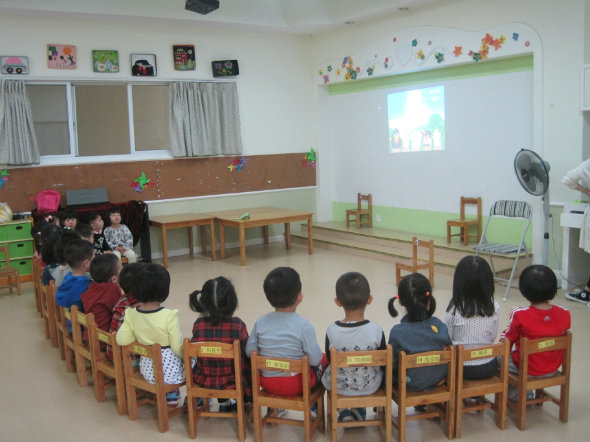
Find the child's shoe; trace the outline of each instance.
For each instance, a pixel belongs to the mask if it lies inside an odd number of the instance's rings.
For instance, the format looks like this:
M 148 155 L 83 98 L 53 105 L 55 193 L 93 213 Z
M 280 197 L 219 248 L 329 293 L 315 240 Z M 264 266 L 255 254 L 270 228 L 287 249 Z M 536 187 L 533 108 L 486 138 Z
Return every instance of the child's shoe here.
M 351 409 L 342 409 L 339 411 L 338 418 L 338 422 L 345 422 L 354 421 L 355 419 Z
M 318 406 L 317 408 L 317 403 L 312 406 L 310 412 L 311 410 L 311 416 L 313 419 L 317 418 L 317 412 Z
M 366 408 L 354 408 L 350 410 L 355 420 L 360 421 L 362 421 L 366 420 Z
M 170 407 L 174 407 L 174 408 L 178 407 L 179 402 L 180 390 L 178 389 L 175 391 L 173 391 L 166 394 L 166 398 L 167 404 Z
M 219 403 L 219 412 L 233 412 L 237 411 L 237 403 L 234 399 L 230 399 Z
M 588 303 L 590 300 L 590 294 L 583 289 L 581 289 L 577 288 L 565 294 L 566 299 L 572 301 L 584 303 Z

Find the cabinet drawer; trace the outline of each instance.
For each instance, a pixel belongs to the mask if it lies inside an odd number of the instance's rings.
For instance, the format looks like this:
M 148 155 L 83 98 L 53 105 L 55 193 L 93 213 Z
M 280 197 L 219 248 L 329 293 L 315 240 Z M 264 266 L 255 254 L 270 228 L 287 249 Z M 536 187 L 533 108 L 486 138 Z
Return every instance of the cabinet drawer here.
M 32 258 L 18 258 L 16 259 L 10 259 L 10 263 L 11 267 L 19 270 L 19 275 L 28 275 L 32 274 Z M 0 268 L 4 268 L 6 265 L 3 260 L 0 264 Z
M 29 239 L 31 239 L 31 224 L 28 220 L 27 222 L 15 223 L 0 224 L 0 242 Z
M 11 259 L 16 258 L 29 257 L 33 256 L 34 251 L 33 248 L 33 241 L 18 241 L 16 242 L 11 242 L 7 243 L 9 247 L 9 255 Z

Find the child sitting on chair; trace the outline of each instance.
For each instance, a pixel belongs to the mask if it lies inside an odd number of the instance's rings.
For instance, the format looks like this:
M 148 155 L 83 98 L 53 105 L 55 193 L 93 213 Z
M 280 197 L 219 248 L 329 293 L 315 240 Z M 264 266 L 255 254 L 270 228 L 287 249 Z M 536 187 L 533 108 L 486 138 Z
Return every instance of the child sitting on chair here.
M 94 251 L 92 245 L 87 241 L 80 239 L 74 239 L 68 243 L 64 251 L 65 259 L 71 270 L 64 278 L 62 284 L 56 289 L 56 303 L 60 306 L 68 308 L 75 304 L 81 311 L 84 311 L 81 296 L 88 288 L 90 284 L 90 279 L 87 273 L 89 271 L 91 262 L 94 256 Z
M 114 208 L 108 211 L 108 215 L 110 220 L 110 226 L 104 229 L 104 234 L 109 246 L 118 257 L 125 256 L 130 264 L 136 261 L 136 256 L 133 247 L 133 237 L 131 232 L 127 226 L 121 223 L 121 213 L 119 209 Z
M 569 311 L 563 308 L 550 303 L 557 293 L 557 279 L 553 271 L 549 267 L 542 265 L 532 265 L 524 269 L 519 279 L 519 289 L 524 297 L 530 302 L 530 307 L 513 307 L 509 316 L 509 324 L 502 334 L 502 339 L 508 339 L 515 348 L 512 352 L 508 369 L 513 373 L 518 373 L 520 350 L 520 337 L 526 337 L 532 339 L 563 336 L 565 332 L 570 328 L 571 320 Z M 550 375 L 557 371 L 562 362 L 562 351 L 550 351 L 530 355 L 528 361 L 528 375 L 533 376 L 539 376 Z M 517 390 L 509 384 L 509 400 L 517 401 Z M 532 399 L 534 395 L 532 391 L 527 393 L 527 398 Z

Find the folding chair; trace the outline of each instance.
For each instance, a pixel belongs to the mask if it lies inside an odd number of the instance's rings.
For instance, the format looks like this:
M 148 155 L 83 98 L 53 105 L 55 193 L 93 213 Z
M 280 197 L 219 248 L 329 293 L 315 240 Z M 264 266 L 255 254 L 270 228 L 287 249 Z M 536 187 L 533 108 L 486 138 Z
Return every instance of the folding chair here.
M 327 391 L 328 417 L 332 441 L 338 441 L 338 428 L 369 426 L 379 426 L 383 434 L 384 441 L 389 442 L 391 438 L 391 405 L 392 383 L 392 346 L 388 344 L 386 350 L 338 352 L 336 348 L 332 347 L 330 352 L 331 390 Z M 384 386 L 373 394 L 362 396 L 345 396 L 338 394 L 337 386 L 338 374 L 339 369 L 356 367 L 384 367 Z M 374 407 L 378 409 L 376 418 L 371 420 L 344 422 L 338 422 L 338 408 Z
M 116 332 L 107 332 L 97 327 L 94 321 L 90 330 L 90 347 L 93 354 L 94 365 L 93 378 L 95 397 L 98 402 L 106 401 L 105 386 L 114 385 L 116 390 L 117 404 L 118 414 L 123 415 L 127 413 L 127 407 L 125 389 L 125 383 L 121 349 L 116 341 Z M 113 356 L 112 360 L 107 357 L 106 352 L 101 350 L 101 346 L 111 345 Z M 105 377 L 109 378 L 108 382 Z
M 162 363 L 161 348 L 160 344 L 154 344 L 150 346 L 135 342 L 122 348 L 122 352 L 125 382 L 126 387 L 128 415 L 130 420 L 136 420 L 138 412 L 138 407 L 146 403 L 157 406 L 158 423 L 160 432 L 165 432 L 169 430 L 169 418 L 184 411 L 184 407 L 176 408 L 168 407 L 165 394 L 175 391 L 185 384 L 165 384 L 164 379 Z M 141 373 L 133 367 L 133 354 L 152 360 L 155 381 L 153 384 L 145 380 Z M 138 398 L 137 389 L 151 394 Z
M 521 253 L 524 249 L 525 256 L 528 255 L 528 249 L 525 242 L 526 234 L 531 222 L 532 211 L 528 203 L 520 201 L 498 200 L 492 205 L 479 245 L 472 247 L 478 256 L 481 253 L 488 255 L 495 280 L 508 283 L 503 300 L 506 301 Z M 500 226 L 499 217 L 508 218 L 522 218 L 525 222 L 520 241 L 517 245 L 500 243 L 492 243 L 488 242 L 486 235 L 490 226 Z M 493 256 L 514 257 L 514 262 L 509 279 L 498 277 L 493 261 Z
M 351 217 L 355 220 L 356 227 L 358 230 L 361 226 L 361 224 L 366 224 L 370 227 L 372 227 L 372 195 L 370 194 L 364 195 L 358 192 L 357 197 L 357 209 L 350 209 L 346 210 L 346 227 L 349 228 Z M 366 220 L 361 218 L 366 215 Z
M 507 396 L 508 384 L 508 371 L 510 352 L 510 344 L 508 339 L 494 345 L 472 348 L 465 348 L 461 344 L 456 347 L 457 358 L 456 401 L 455 438 L 461 438 L 462 414 L 477 411 L 481 412 L 485 409 L 490 408 L 496 412 L 497 418 L 497 425 L 501 430 L 505 429 L 506 423 Z M 463 380 L 464 362 L 490 357 L 501 358 L 499 370 L 496 374 L 488 378 L 473 380 Z M 464 399 L 477 397 L 477 403 L 472 405 L 464 405 Z M 484 395 L 495 394 L 494 402 L 489 401 Z
M 71 321 L 71 313 L 69 309 L 61 306 L 58 307 L 59 315 L 59 322 L 58 333 L 61 333 L 61 341 L 63 345 L 64 358 L 66 362 L 66 368 L 69 373 L 75 371 L 74 357 L 75 347 L 73 335 L 68 326 L 68 321 Z
M 253 390 L 253 416 L 255 431 L 255 440 L 259 442 L 263 441 L 262 432 L 264 425 L 273 423 L 300 426 L 304 427 L 304 441 L 310 442 L 316 429 L 324 431 L 324 395 L 325 389 L 320 381 L 313 389 L 309 387 L 310 371 L 308 359 L 306 354 L 300 359 L 288 359 L 259 356 L 255 350 L 251 355 L 251 363 Z M 302 373 L 303 395 L 293 396 L 282 396 L 271 394 L 261 389 L 259 372 L 261 369 L 273 371 L 278 371 L 292 373 Z M 266 415 L 262 419 L 261 407 L 289 409 L 303 412 L 303 421 Z M 317 418 L 311 418 L 311 407 L 317 403 Z
M 445 434 L 448 439 L 452 439 L 454 434 L 455 377 L 456 373 L 455 365 L 456 363 L 455 350 L 452 345 L 442 350 L 417 353 L 407 355 L 404 350 L 399 352 L 399 365 L 397 385 L 392 389 L 392 399 L 398 405 L 397 418 L 392 418 L 394 426 L 397 430 L 397 442 L 405 442 L 406 434 L 406 422 L 415 420 L 435 418 L 445 419 Z M 447 365 L 448 369 L 447 379 L 442 383 L 427 391 L 409 391 L 406 386 L 407 370 L 411 368 L 427 367 L 436 365 Z M 420 412 L 410 415 L 406 415 L 406 408 L 420 405 L 430 405 L 425 412 Z
M 519 374 L 509 373 L 508 383 L 518 389 L 518 398 L 516 403 L 508 402 L 509 407 L 516 410 L 516 425 L 520 430 L 524 430 L 526 425 L 526 409 L 527 405 L 537 404 L 541 405 L 545 402 L 549 401 L 553 402 L 559 406 L 559 418 L 563 423 L 568 421 L 569 392 L 570 378 L 572 333 L 568 331 L 562 337 L 548 337 L 530 340 L 523 337 L 520 341 Z M 561 369 L 551 376 L 528 376 L 528 360 L 530 355 L 548 351 L 562 351 L 562 362 Z M 559 398 L 544 390 L 552 386 L 560 386 Z M 535 390 L 535 399 L 527 399 L 526 391 Z
M 72 305 L 70 310 L 71 318 L 72 333 L 74 344 L 74 353 L 77 376 L 79 385 L 82 387 L 88 386 L 88 369 L 87 360 L 90 366 L 90 375 L 94 370 L 93 354 L 90 347 L 89 330 L 95 323 L 93 313 L 81 313 L 76 305 Z
M 472 198 L 461 196 L 460 201 L 460 219 L 447 220 L 447 243 L 451 243 L 451 238 L 458 235 L 460 239 L 466 245 L 468 244 L 469 240 L 473 238 L 477 241 L 481 238 L 482 226 L 482 197 Z M 472 218 L 466 217 L 466 205 L 475 205 L 477 209 L 477 218 Z M 459 228 L 459 233 L 451 234 L 453 226 Z M 476 228 L 476 234 L 470 234 L 469 231 L 472 226 Z
M 197 434 L 197 423 L 200 417 L 212 417 L 236 419 L 238 426 L 238 441 L 243 442 L 246 437 L 246 425 L 244 409 L 240 340 L 236 340 L 231 344 L 216 342 L 197 342 L 191 343 L 189 339 L 184 338 L 184 359 L 186 374 L 186 381 L 189 428 L 189 437 L 195 438 Z M 191 358 L 204 358 L 227 359 L 233 360 L 236 389 L 223 390 L 200 387 L 193 382 Z M 235 399 L 237 412 L 211 412 L 208 406 L 209 398 L 216 398 Z M 200 410 L 196 405 L 198 397 L 203 400 L 203 406 Z
M 421 269 L 428 269 L 429 273 L 429 280 L 432 287 L 434 287 L 434 245 L 433 240 L 427 241 L 417 239 L 417 237 L 412 237 L 412 261 L 410 265 L 402 262 L 396 262 L 396 286 L 399 286 L 401 278 L 401 270 L 402 270 L 414 273 Z M 418 247 L 426 248 L 428 251 L 428 259 L 420 258 L 418 256 Z

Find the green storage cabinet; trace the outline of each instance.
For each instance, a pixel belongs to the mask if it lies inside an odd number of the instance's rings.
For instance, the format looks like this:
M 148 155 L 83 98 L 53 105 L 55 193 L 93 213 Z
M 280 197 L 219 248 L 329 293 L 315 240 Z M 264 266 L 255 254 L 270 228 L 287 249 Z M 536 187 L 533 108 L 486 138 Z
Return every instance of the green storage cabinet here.
M 32 261 L 34 253 L 34 244 L 31 235 L 31 220 L 23 220 L 15 221 L 3 224 L 0 224 L 0 245 L 8 244 L 9 248 L 10 262 L 12 267 L 18 269 L 21 277 L 27 275 L 32 275 Z M 0 267 L 4 267 L 5 263 L 0 261 Z M 25 281 L 31 278 L 24 278 Z M 3 260 L 5 256 L 0 256 Z

